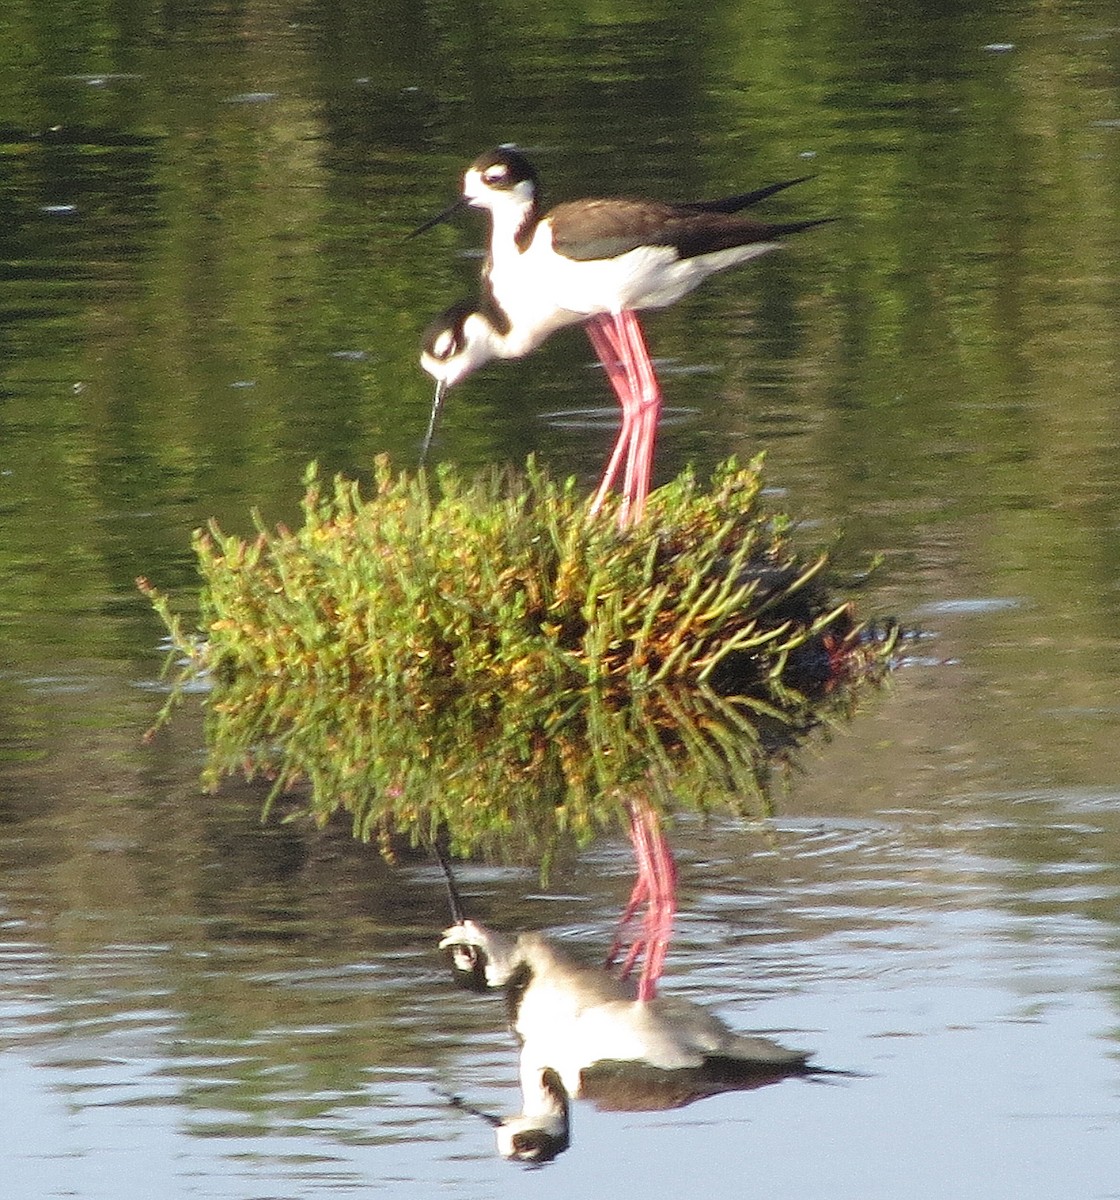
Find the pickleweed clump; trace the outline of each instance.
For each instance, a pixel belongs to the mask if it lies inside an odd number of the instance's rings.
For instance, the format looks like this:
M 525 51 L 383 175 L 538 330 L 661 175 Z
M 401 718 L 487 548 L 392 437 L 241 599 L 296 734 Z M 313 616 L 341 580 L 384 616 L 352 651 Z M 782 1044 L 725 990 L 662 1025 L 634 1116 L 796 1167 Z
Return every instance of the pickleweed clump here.
M 724 464 L 705 487 L 689 472 L 652 494 L 641 526 L 621 534 L 610 510 L 591 516 L 573 481 L 555 482 L 530 459 L 524 471 L 491 471 L 467 481 L 445 466 L 431 479 L 394 471 L 380 458 L 369 496 L 343 477 L 326 483 L 309 467 L 299 529 L 258 527 L 252 539 L 226 535 L 214 524 L 194 537 L 202 580 L 198 629 L 186 629 L 168 597 L 140 581 L 166 623 L 179 667 L 164 720 L 184 690 L 207 680 L 208 785 L 233 772 L 272 778 L 272 796 L 294 791 L 302 810 L 321 822 L 345 809 L 359 838 L 430 840 L 444 830 L 457 854 L 507 845 L 546 857 L 560 836 L 586 842 L 601 828 L 625 818 L 626 798 L 639 789 L 657 806 L 761 812 L 768 772 L 811 729 L 848 712 L 862 686 L 881 679 L 891 651 L 891 636 L 866 637 L 849 601 L 829 595 L 824 554 L 804 561 L 791 544 L 791 521 L 760 507 L 761 462 Z

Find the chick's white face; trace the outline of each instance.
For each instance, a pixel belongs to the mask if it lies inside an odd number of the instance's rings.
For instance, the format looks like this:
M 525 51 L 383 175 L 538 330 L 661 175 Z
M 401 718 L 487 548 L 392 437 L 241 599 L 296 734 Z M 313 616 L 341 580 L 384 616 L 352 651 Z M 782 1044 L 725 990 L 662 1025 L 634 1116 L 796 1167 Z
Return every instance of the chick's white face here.
M 492 346 L 492 332 L 487 322 L 477 314 L 471 314 L 459 325 L 450 325 L 432 336 L 423 350 L 420 359 L 421 367 L 438 382 L 447 387 L 453 386 L 496 356 Z

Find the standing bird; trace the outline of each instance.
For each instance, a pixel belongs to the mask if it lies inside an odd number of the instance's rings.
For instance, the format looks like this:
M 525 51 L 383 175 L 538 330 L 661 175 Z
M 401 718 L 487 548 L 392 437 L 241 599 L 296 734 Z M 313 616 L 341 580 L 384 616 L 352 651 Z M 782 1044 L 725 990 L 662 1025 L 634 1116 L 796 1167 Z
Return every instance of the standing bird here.
M 619 520 L 623 529 L 641 519 L 649 487 L 662 395 L 636 314 L 638 310 L 670 306 L 713 274 L 782 246 L 780 237 L 826 222 L 829 218 L 771 225 L 735 214 L 806 178 L 793 179 L 721 199 L 682 204 L 618 198 L 578 200 L 560 205 L 541 216 L 538 176 L 525 155 L 504 146 L 478 157 L 465 173 L 461 198 L 413 232 L 422 233 L 468 205 L 491 213 L 491 235 L 478 304 L 461 303 L 446 311 L 427 331 L 420 363 L 438 381 L 424 448 L 426 452 L 446 390 L 491 358 L 521 358 L 563 326 L 582 322 L 622 408 L 621 428 L 590 510 L 596 514 L 624 468 Z M 644 910 L 643 923 L 620 967 L 624 979 L 640 958 L 639 1000 L 653 999 L 671 934 L 676 907 L 676 874 L 672 853 L 655 810 L 642 800 L 630 804 L 630 835 L 637 862 L 637 878 L 609 961 L 615 960 L 632 918 Z
M 720 199 L 682 204 L 619 198 L 578 200 L 562 204 L 541 216 L 537 173 L 523 154 L 506 146 L 481 155 L 465 172 L 461 199 L 414 231 L 420 234 L 467 205 L 489 210 L 492 224 L 488 255 L 483 270 L 483 300 L 477 308 L 462 305 L 448 311 L 427 334 L 421 363 L 438 381 L 432 421 L 446 388 L 492 357 L 522 357 L 561 326 L 582 322 L 623 408 L 620 432 L 591 508 L 600 509 L 626 460 L 619 519 L 623 528 L 641 519 L 649 486 L 662 395 L 636 314 L 640 309 L 669 307 L 709 276 L 782 246 L 781 237 L 824 223 L 832 218 L 770 224 L 735 215 L 805 177 Z

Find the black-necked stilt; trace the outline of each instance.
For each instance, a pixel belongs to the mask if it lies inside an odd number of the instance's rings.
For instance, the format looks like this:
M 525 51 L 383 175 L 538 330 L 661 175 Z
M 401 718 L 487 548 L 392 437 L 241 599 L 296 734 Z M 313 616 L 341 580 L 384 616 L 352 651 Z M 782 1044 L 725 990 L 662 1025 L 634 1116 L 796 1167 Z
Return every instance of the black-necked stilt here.
M 635 988 L 602 969 L 581 964 L 540 933 L 504 935 L 467 919 L 445 931 L 439 947 L 460 954 L 466 947 L 478 954 L 488 986 L 506 990 L 512 1028 L 520 1043 L 520 1077 L 523 1096 L 523 1113 L 498 1123 L 499 1146 L 508 1157 L 540 1156 L 539 1146 L 552 1156 L 568 1144 L 568 1099 L 598 1093 L 596 1069 L 626 1064 L 633 1070 L 628 1087 L 633 1096 L 639 1089 L 637 1073 L 647 1072 L 647 1086 L 656 1091 L 667 1073 L 681 1074 L 689 1083 L 674 1092 L 673 1104 L 734 1086 L 749 1086 L 786 1076 L 813 1072 L 806 1053 L 786 1048 L 767 1038 L 737 1033 L 709 1011 L 683 998 L 662 995 L 647 1001 L 638 1000 Z M 531 1155 L 511 1152 L 519 1140 Z
M 479 157 L 465 172 L 462 198 L 416 231 L 423 231 L 467 205 L 491 212 L 491 236 L 483 277 L 484 304 L 479 309 L 453 309 L 429 336 L 421 362 L 437 379 L 436 411 L 444 389 L 492 357 L 519 357 L 533 349 L 558 328 L 582 321 L 623 408 L 622 425 L 591 511 L 599 509 L 626 459 L 620 520 L 624 526 L 641 518 L 648 492 L 661 393 L 636 315 L 637 310 L 670 306 L 713 274 L 780 247 L 783 236 L 826 222 L 829 218 L 770 224 L 736 214 L 802 179 L 791 180 L 717 200 L 678 204 L 620 198 L 579 200 L 562 204 L 541 216 L 538 178 L 532 165 L 520 152 L 504 146 Z
M 802 179 L 790 180 L 726 198 L 687 204 L 621 199 L 587 199 L 560 205 L 544 216 L 540 214 L 538 178 L 530 162 L 516 150 L 501 147 L 478 158 L 465 173 L 462 198 L 416 232 L 420 232 L 467 205 L 489 209 L 493 225 L 479 303 L 451 308 L 427 333 L 421 362 L 437 381 L 426 449 L 446 389 L 492 357 L 522 357 L 562 325 L 582 322 L 622 407 L 622 425 L 590 510 L 599 510 L 625 463 L 619 518 L 624 526 L 641 517 L 649 486 L 661 395 L 635 310 L 669 306 L 712 274 L 781 246 L 780 237 L 824 222 L 820 219 L 769 225 L 736 214 Z M 638 862 L 638 879 L 622 925 L 644 904 L 646 932 L 634 944 L 622 967 L 625 975 L 637 955 L 645 954 L 639 985 L 642 999 L 653 995 L 669 938 L 675 906 L 675 879 L 671 853 L 652 808 L 642 803 L 631 807 L 631 835 Z
M 484 287 L 478 301 L 461 301 L 451 306 L 432 321 L 422 338 L 421 365 L 435 380 L 436 386 L 428 428 L 419 460 L 424 463 L 433 435 L 436 421 L 448 389 L 493 359 L 521 358 L 531 352 L 559 328 L 584 321 L 584 316 L 555 308 L 547 303 L 523 309 L 516 327 Z

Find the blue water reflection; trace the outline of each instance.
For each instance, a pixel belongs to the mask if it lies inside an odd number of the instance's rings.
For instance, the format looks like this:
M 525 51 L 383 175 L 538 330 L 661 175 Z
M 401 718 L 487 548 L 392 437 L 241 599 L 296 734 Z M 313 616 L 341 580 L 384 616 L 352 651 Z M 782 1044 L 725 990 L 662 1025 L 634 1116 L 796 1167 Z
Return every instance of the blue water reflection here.
M 741 1195 L 741 1172 L 769 1180 L 778 1195 L 810 1194 L 826 1161 L 838 1188 L 887 1197 L 904 1185 L 920 1197 L 971 1190 L 981 1170 L 995 1171 L 986 1195 L 1107 1196 L 1116 1117 L 1114 1034 L 1115 943 L 1108 925 L 1084 915 L 1084 907 L 1120 903 L 1115 866 L 1051 868 L 1046 915 L 1037 911 L 1037 892 L 999 858 L 929 848 L 935 831 L 950 845 L 962 839 L 928 812 L 872 822 L 792 819 L 750 836 L 733 828 L 680 830 L 682 868 L 692 897 L 675 949 L 669 988 L 718 1007 L 731 1023 L 814 1046 L 818 1061 L 860 1073 L 823 1084 L 799 1080 L 661 1113 L 628 1116 L 576 1106 L 576 1149 L 531 1186 L 544 1196 L 601 1183 L 622 1165 L 635 1194 L 649 1185 L 671 1191 L 693 1179 L 718 1195 Z M 252 927 L 154 918 L 153 938 L 65 956 L 9 924 L 4 952 L 3 1094 L 26 1099 L 10 1113 L 21 1131 L 16 1160 L 25 1195 L 177 1195 L 340 1194 L 409 1185 L 473 1195 L 528 1186 L 514 1168 L 495 1160 L 490 1128 L 446 1104 L 435 1088 L 452 1090 L 493 1111 L 517 1111 L 515 1048 L 501 1030 L 501 1004 L 457 991 L 421 931 L 378 936 L 362 912 L 339 913 L 334 935 L 356 947 L 353 954 L 315 948 L 316 928 L 264 902 Z M 573 899 L 522 901 L 527 874 L 466 870 L 463 890 L 480 913 L 519 911 L 582 943 L 607 926 L 626 879 L 625 853 L 605 845 L 580 869 L 579 924 L 564 921 Z M 441 905 L 438 875 L 426 868 L 397 874 L 395 884 L 416 907 Z M 988 839 L 992 828 L 970 819 L 962 824 Z M 98 915 L 73 913 L 59 921 L 89 921 Z

